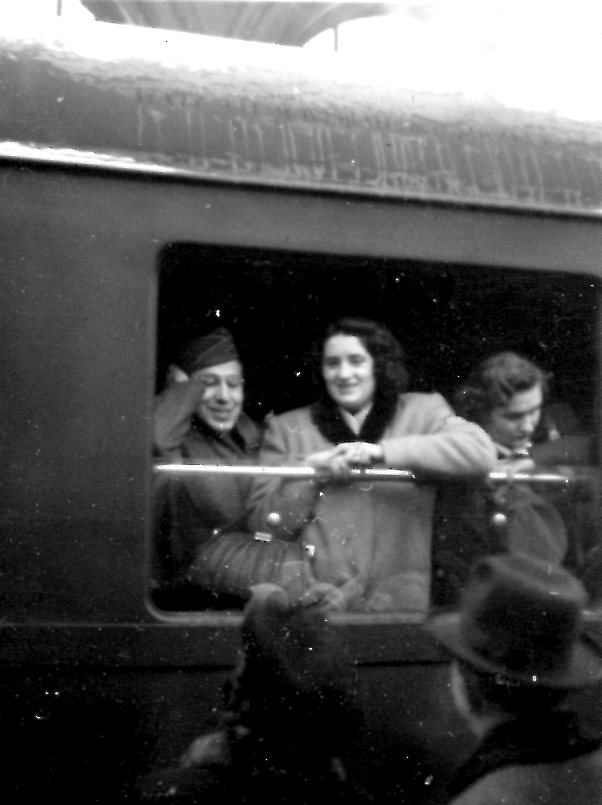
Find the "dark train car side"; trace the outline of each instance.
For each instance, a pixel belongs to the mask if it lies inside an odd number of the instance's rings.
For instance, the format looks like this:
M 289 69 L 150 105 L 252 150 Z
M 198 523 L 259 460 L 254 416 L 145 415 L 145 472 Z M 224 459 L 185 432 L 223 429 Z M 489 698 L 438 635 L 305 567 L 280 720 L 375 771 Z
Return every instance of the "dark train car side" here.
M 302 359 L 305 340 L 335 312 L 357 311 L 384 320 L 409 347 L 418 386 L 448 391 L 483 349 L 507 342 L 546 360 L 558 379 L 561 393 L 579 411 L 589 430 L 599 436 L 600 293 L 602 241 L 602 145 L 598 126 L 349 80 L 331 63 L 311 67 L 293 50 L 171 34 L 169 51 L 162 32 L 97 25 L 92 44 L 67 31 L 3 33 L 0 54 L 0 276 L 3 310 L 0 327 L 3 356 L 1 510 L 0 722 L 7 797 L 16 803 L 34 794 L 77 795 L 79 802 L 111 802 L 134 776 L 173 762 L 221 706 L 221 685 L 236 661 L 239 613 L 162 612 L 150 598 L 153 463 L 151 448 L 151 409 L 174 343 L 196 323 L 228 323 L 243 346 L 249 368 L 249 406 L 257 416 L 305 401 L 308 391 Z M 356 762 L 383 796 L 436 803 L 447 778 L 472 746 L 448 701 L 446 661 L 416 616 L 340 616 L 337 625 L 356 658 L 369 731 Z M 602 640 L 599 613 L 591 611 L 591 635 Z M 599 702 L 583 698 L 592 717 L 601 716 Z

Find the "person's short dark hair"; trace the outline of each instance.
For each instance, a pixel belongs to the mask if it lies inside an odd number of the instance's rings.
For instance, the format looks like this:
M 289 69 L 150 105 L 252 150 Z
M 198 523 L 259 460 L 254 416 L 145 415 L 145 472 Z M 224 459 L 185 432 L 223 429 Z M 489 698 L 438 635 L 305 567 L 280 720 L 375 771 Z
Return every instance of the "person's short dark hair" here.
M 488 416 L 494 408 L 506 406 L 514 395 L 531 389 L 540 384 L 544 398 L 547 394 L 551 375 L 526 358 L 514 352 L 504 351 L 495 354 L 480 362 L 470 373 L 466 380 L 455 393 L 454 398 L 455 411 L 462 416 L 481 425 L 485 424 Z
M 376 384 L 376 395 L 389 401 L 396 398 L 401 393 L 407 390 L 409 378 L 405 363 L 405 356 L 401 344 L 385 326 L 372 320 L 360 317 L 343 317 L 328 325 L 323 336 L 314 349 L 314 364 L 316 368 L 316 376 L 320 378 L 319 387 L 323 385 L 321 381 L 321 367 L 324 345 L 328 339 L 336 335 L 345 335 L 357 337 L 374 361 L 374 373 Z

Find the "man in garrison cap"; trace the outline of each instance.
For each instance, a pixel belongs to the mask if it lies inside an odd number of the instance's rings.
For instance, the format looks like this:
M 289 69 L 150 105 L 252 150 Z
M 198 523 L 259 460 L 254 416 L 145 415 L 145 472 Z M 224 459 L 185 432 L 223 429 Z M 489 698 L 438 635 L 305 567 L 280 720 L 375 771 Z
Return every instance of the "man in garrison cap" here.
M 449 791 L 451 805 L 489 805 L 507 803 L 514 805 L 581 805 L 602 802 L 602 724 L 586 731 L 569 699 L 569 692 L 601 684 L 602 676 L 601 647 L 586 633 L 583 612 L 588 600 L 583 585 L 567 570 L 543 560 L 519 554 L 489 556 L 475 563 L 459 611 L 432 618 L 430 629 L 451 655 L 451 691 L 455 706 L 479 741 L 476 750 L 456 776 Z
M 157 531 L 155 546 L 155 602 L 163 609 L 185 609 L 241 605 L 247 597 L 250 583 L 282 582 L 289 570 L 296 580 L 300 548 L 292 543 L 265 543 L 246 531 L 246 503 L 251 477 L 243 475 L 191 473 L 158 473 L 155 491 L 155 523 Z M 244 381 L 243 368 L 235 342 L 227 329 L 220 327 L 187 343 L 169 370 L 167 388 L 156 398 L 154 414 L 154 453 L 158 463 L 189 463 L 219 465 L 251 465 L 256 463 L 261 435 L 261 428 L 244 413 Z

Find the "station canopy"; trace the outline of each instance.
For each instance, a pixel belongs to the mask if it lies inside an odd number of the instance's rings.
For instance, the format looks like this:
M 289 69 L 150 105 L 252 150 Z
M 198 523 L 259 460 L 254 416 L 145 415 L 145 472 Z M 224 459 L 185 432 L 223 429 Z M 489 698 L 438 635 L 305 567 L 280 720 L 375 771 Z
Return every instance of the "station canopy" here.
M 208 0 L 81 0 L 82 4 L 93 14 L 98 21 L 134 25 L 252 41 L 294 46 L 302 46 L 322 32 L 329 29 L 335 30 L 342 24 L 349 21 L 387 14 L 394 8 L 392 3 L 330 2 L 290 2 L 286 0 L 274 0 L 267 2 L 260 0 L 242 0 L 219 2 Z

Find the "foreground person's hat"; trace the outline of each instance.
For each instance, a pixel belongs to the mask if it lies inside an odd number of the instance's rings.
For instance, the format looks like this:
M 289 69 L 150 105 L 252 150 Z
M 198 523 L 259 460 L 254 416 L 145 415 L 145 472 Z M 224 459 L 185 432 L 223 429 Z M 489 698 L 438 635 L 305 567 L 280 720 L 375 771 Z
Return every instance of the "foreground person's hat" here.
M 566 570 L 543 561 L 519 555 L 498 555 L 483 559 L 475 564 L 463 596 L 460 611 L 438 616 L 431 621 L 430 630 L 452 654 L 481 671 L 497 674 L 528 685 L 556 688 L 576 688 L 593 684 L 602 678 L 602 657 L 594 645 L 586 641 L 582 634 L 582 612 L 587 600 L 586 592 L 580 582 Z
M 220 327 L 209 333 L 193 340 L 187 344 L 178 361 L 178 366 L 189 375 L 201 369 L 233 361 L 240 361 L 239 354 L 231 334 L 226 328 Z

